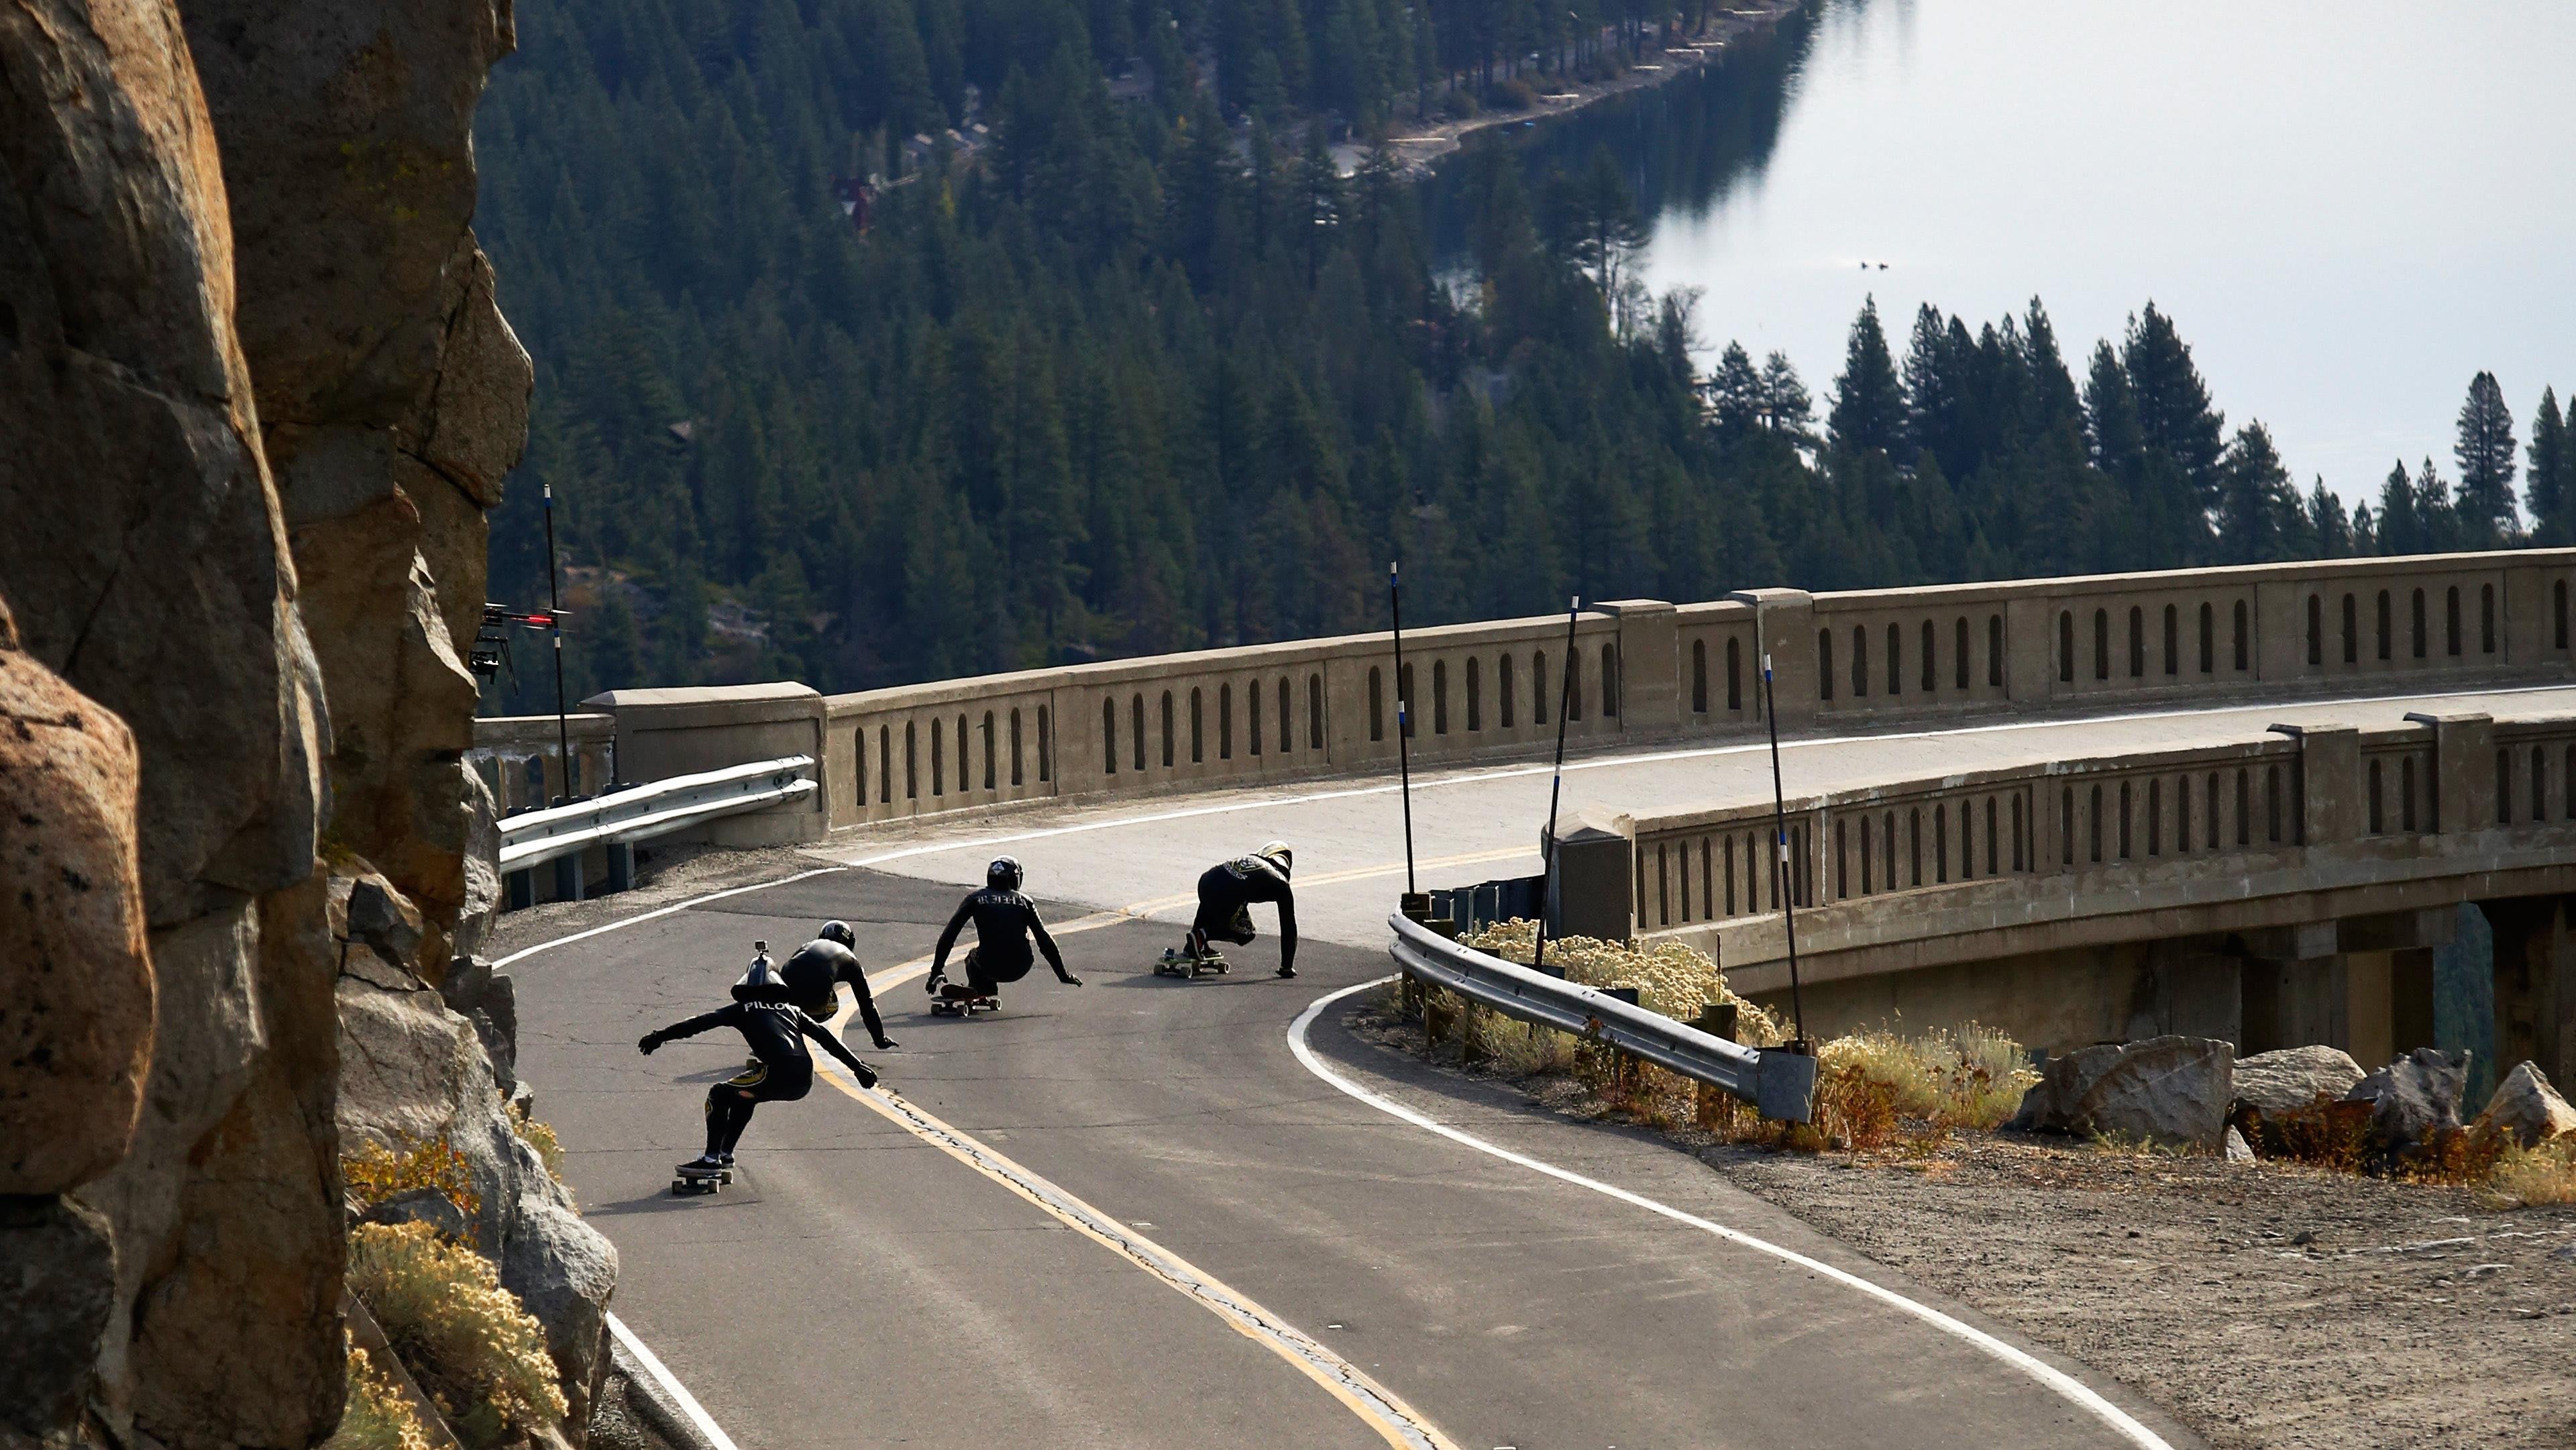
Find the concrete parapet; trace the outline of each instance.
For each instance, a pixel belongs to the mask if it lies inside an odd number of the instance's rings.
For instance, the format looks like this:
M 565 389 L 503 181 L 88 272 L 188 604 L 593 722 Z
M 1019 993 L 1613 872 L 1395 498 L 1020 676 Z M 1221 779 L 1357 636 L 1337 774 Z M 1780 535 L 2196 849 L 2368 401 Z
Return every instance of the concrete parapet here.
M 818 839 L 829 831 L 827 809 L 834 789 L 824 737 L 824 697 L 807 686 L 791 684 L 744 685 L 610 691 L 582 702 L 614 715 L 619 768 L 628 781 L 649 782 L 756 761 L 799 755 L 814 758 L 821 788 L 806 798 L 759 811 L 713 819 L 675 838 L 734 846 L 771 845 Z

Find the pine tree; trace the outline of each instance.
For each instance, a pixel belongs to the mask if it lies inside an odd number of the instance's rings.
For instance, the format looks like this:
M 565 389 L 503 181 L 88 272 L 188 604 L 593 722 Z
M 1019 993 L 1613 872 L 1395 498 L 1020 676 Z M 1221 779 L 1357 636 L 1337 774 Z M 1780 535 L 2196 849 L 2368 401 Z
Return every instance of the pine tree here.
M 2473 547 L 2492 547 L 2515 532 L 2517 521 L 2513 484 L 2518 465 L 2512 415 L 2492 372 L 2482 371 L 2473 377 L 2458 418 L 2458 435 L 2453 454 L 2460 469 L 2456 509 L 2462 541 Z
M 2244 564 L 2273 562 L 2302 555 L 2298 537 L 2305 532 L 2306 517 L 2288 473 L 2265 426 L 2256 420 L 2239 429 L 2230 441 L 2222 463 L 2217 514 L 2218 541 L 2223 562 Z
M 1731 444 L 1746 440 L 1762 426 L 1766 403 L 1766 390 L 1761 376 L 1741 342 L 1730 341 L 1706 384 L 1713 425 L 1721 441 Z
M 2204 507 L 2214 503 L 2220 480 L 2223 416 L 2212 407 L 2206 385 L 2171 320 L 2150 302 L 2128 328 L 2122 351 L 2144 445 L 2166 461 Z
M 1814 419 L 1813 400 L 1794 366 L 1784 352 L 1775 350 L 1767 355 L 1761 376 L 1762 404 L 1766 425 L 1770 431 L 1793 442 L 1803 442 L 1811 436 Z
M 2576 504 L 2576 449 L 2571 449 L 2570 432 L 2553 389 L 2547 387 L 2535 415 L 2528 449 L 2529 463 L 2526 498 L 2533 519 L 2532 542 L 2539 545 L 2561 546 L 2576 538 L 2570 527 L 2571 504 Z
M 1854 453 L 1893 450 L 1902 438 L 1906 405 L 1873 297 L 1868 298 L 1849 332 L 1844 368 L 1835 380 L 1835 399 L 1827 420 L 1834 447 Z

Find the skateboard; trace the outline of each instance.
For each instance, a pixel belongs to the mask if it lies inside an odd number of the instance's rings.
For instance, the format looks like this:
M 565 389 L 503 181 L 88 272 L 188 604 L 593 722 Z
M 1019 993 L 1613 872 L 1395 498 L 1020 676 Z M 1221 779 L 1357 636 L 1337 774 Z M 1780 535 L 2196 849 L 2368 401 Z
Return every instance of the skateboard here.
M 995 997 L 975 995 L 970 988 L 951 983 L 944 983 L 939 994 L 931 999 L 930 1008 L 931 1014 L 969 1018 L 979 1013 L 988 1013 L 998 1010 L 999 1003 Z
M 729 1185 L 733 1180 L 733 1171 L 730 1167 L 711 1170 L 700 1169 L 692 1165 L 683 1165 L 676 1171 L 670 1190 L 674 1196 L 712 1195 L 722 1185 Z
M 1173 949 L 1166 949 L 1153 967 L 1156 974 L 1192 980 L 1203 973 L 1226 974 L 1230 971 L 1230 965 L 1222 953 L 1213 950 L 1195 958 Z

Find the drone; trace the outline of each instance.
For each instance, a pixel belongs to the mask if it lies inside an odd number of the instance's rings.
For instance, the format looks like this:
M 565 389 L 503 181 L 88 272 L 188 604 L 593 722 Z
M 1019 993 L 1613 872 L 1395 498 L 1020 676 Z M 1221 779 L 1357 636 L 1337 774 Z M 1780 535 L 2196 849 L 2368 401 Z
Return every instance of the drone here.
M 514 627 L 536 630 L 555 630 L 569 615 L 569 611 L 515 611 L 505 604 L 488 602 L 483 607 L 482 619 L 470 649 L 469 668 L 487 684 L 498 671 L 507 670 L 511 689 L 517 689 L 515 665 L 510 653 L 510 630 Z

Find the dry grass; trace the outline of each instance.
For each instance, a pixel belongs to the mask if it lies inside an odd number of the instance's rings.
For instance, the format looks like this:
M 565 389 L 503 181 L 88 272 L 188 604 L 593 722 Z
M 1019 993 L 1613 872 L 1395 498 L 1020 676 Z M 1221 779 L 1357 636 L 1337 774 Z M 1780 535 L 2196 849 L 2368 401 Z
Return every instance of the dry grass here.
M 534 1150 L 551 1177 L 569 1194 L 571 1189 L 564 1177 L 564 1154 L 557 1135 L 550 1125 L 536 1118 L 521 1105 L 513 1104 L 506 1114 L 516 1135 Z
M 346 1397 L 339 1427 L 320 1450 L 431 1450 L 429 1440 L 407 1397 L 401 1393 L 391 1375 L 374 1364 L 366 1351 L 350 1343 L 346 1369 Z
M 435 1188 L 446 1194 L 469 1220 L 480 1214 L 480 1201 L 471 1184 L 470 1170 L 463 1157 L 444 1136 L 427 1142 L 411 1142 L 397 1148 L 366 1141 L 341 1157 L 344 1184 L 364 1212 L 399 1193 L 422 1187 Z
M 460 1438 L 477 1448 L 500 1444 L 515 1428 L 560 1420 L 567 1412 L 541 1326 L 499 1282 L 494 1265 L 469 1248 L 444 1241 L 424 1223 L 392 1225 L 360 1224 L 350 1233 L 347 1282 L 371 1310 L 393 1346 Z
M 2486 1186 L 2497 1199 L 2521 1207 L 2576 1203 L 2576 1132 L 2539 1143 L 2528 1150 L 2508 1141 L 2491 1168 Z
M 1649 949 L 1580 936 L 1549 939 L 1546 960 L 1551 968 L 1562 968 L 1568 980 L 1597 988 L 1628 987 L 1637 989 L 1641 1006 L 1678 1020 L 1691 1021 L 1706 1004 L 1735 1004 L 1738 1010 L 1738 1039 L 1753 1045 L 1772 1045 L 1785 1040 L 1785 1033 L 1769 1013 L 1729 991 L 1715 963 L 1703 953 L 1674 943 L 1660 943 Z M 1536 923 L 1514 918 L 1461 938 L 1460 943 L 1512 962 L 1528 966 L 1534 954 Z

